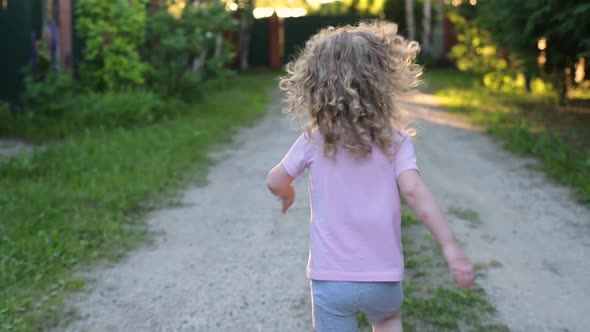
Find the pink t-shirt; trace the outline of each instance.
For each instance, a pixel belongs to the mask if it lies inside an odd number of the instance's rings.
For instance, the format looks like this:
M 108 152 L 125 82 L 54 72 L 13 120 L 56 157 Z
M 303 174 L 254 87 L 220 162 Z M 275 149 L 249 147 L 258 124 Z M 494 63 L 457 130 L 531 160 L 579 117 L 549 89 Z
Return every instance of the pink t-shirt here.
M 309 171 L 309 191 L 311 199 L 311 211 L 309 258 L 307 274 L 310 279 L 319 280 L 350 281 L 399 281 L 403 279 L 404 268 L 401 241 L 401 208 L 397 177 L 406 170 L 417 169 L 416 159 L 411 139 L 407 136 L 396 135 L 397 143 L 393 148 L 395 156 L 393 162 L 375 145 L 372 153 L 367 159 L 359 160 L 352 156 L 343 147 L 338 147 L 333 161 L 323 155 L 323 142 L 320 134 L 314 134 L 314 138 L 310 139 L 302 133 L 281 162 L 289 176 L 298 177 L 307 167 Z

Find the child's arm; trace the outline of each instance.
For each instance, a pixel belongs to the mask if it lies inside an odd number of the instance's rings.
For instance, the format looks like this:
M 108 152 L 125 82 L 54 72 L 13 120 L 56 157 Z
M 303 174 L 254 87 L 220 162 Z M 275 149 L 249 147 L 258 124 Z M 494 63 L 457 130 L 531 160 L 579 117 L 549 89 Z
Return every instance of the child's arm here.
M 266 180 L 267 186 L 272 193 L 279 198 L 282 202 L 282 210 L 283 215 L 293 203 L 294 201 L 295 192 L 292 183 L 294 178 L 289 175 L 286 171 L 283 165 L 279 164 L 272 169 L 269 173 Z
M 460 287 L 469 287 L 474 281 L 475 277 L 474 268 L 458 244 L 444 215 L 437 203 L 434 197 L 416 170 L 408 170 L 399 175 L 397 182 L 401 193 L 408 204 L 433 235 L 442 248 L 444 256 L 447 262 L 455 280 Z

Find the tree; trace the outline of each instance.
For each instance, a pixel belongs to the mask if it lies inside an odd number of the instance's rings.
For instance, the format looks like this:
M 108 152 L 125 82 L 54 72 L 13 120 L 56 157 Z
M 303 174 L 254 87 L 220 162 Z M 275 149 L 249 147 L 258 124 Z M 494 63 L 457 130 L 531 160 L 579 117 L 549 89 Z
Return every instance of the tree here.
M 249 61 L 248 57 L 249 53 L 249 48 L 251 36 L 251 32 L 254 18 L 253 15 L 253 10 L 255 7 L 255 0 L 242 0 L 238 2 L 238 13 L 240 22 L 239 31 L 239 51 L 240 69 L 244 70 L 248 69 Z
M 405 0 L 406 27 L 408 31 L 408 38 L 412 40 L 416 40 L 416 32 L 414 14 L 414 1 L 412 0 Z
M 176 96 L 189 99 L 194 98 L 197 90 L 203 82 L 211 78 L 222 76 L 227 74 L 226 64 L 232 60 L 232 53 L 228 44 L 223 42 L 222 35 L 235 29 L 237 23 L 232 17 L 232 13 L 226 10 L 224 3 L 212 0 L 209 2 L 201 1 L 182 6 L 178 11 L 174 4 L 170 3 L 153 14 L 150 18 L 149 34 L 150 40 L 157 40 L 157 46 L 148 48 L 144 54 L 151 66 L 150 75 L 151 88 L 163 96 Z
M 536 73 L 544 74 L 558 89 L 562 102 L 566 100 L 567 90 L 573 83 L 571 72 L 581 57 L 590 55 L 590 25 L 586 22 L 590 14 L 590 3 L 571 0 L 531 0 L 523 1 L 501 0 L 480 1 L 476 21 L 478 25 L 492 33 L 493 38 L 500 46 L 504 47 L 521 62 L 520 66 L 528 77 Z M 544 41 L 543 45 L 539 44 L 540 39 Z
M 350 15 L 378 15 L 382 13 L 387 0 L 342 0 L 322 4 L 318 6 L 307 6 L 311 13 L 322 15 L 341 15 L 345 14 Z M 298 2 L 293 0 L 289 3 L 296 3 Z
M 404 0 L 387 0 L 384 5 L 383 12 L 386 19 L 395 23 L 399 25 L 398 26 L 399 30 L 403 30 L 406 25 L 405 16 L 405 9 Z
M 457 68 L 462 71 L 468 71 L 483 74 L 504 72 L 508 69 L 506 60 L 499 56 L 498 48 L 489 31 L 475 24 L 474 21 L 477 16 L 477 9 L 472 6 L 467 6 L 453 7 L 449 6 L 446 11 L 447 17 L 454 26 L 454 33 L 458 41 L 449 51 L 448 57 L 456 62 Z
M 430 41 L 431 39 L 432 21 L 431 16 L 432 8 L 430 0 L 424 0 L 423 6 L 423 10 L 422 25 L 423 26 L 422 33 L 422 48 L 423 52 L 427 55 L 431 55 L 431 45 Z

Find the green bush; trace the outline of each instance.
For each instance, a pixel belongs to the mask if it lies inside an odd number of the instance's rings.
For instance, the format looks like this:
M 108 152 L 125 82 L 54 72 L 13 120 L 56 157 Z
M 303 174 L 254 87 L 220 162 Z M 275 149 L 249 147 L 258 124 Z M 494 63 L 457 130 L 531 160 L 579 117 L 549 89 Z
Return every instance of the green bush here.
M 0 134 L 2 134 L 8 131 L 11 125 L 12 116 L 9 104 L 1 102 L 0 103 Z
M 236 26 L 236 22 L 221 2 L 191 3 L 183 7 L 173 3 L 150 17 L 149 41 L 153 47 L 144 49 L 144 59 L 149 61 L 152 67 L 142 60 L 139 50 L 145 45 L 148 27 L 146 0 L 119 0 L 115 1 L 81 0 L 76 2 L 77 32 L 84 41 L 83 60 L 80 66 L 80 79 L 75 81 L 69 73 L 59 71 L 51 64 L 48 45 L 39 40 L 39 59 L 35 72 L 29 71 L 25 79 L 26 89 L 21 97 L 22 103 L 9 112 L 7 107 L 0 108 L 0 135 L 37 139 L 63 138 L 89 130 L 100 129 L 126 128 L 151 123 L 181 112 L 187 108 L 183 100 L 193 100 L 203 92 L 220 89 L 216 84 L 232 73 L 226 66 L 233 56 L 228 45 L 223 38 L 225 33 Z M 150 81 L 149 92 L 143 87 L 149 74 Z M 163 102 L 160 96 L 167 97 L 167 103 Z
M 7 103 L 1 102 L 0 100 L 0 119 L 4 120 L 5 119 L 11 115 L 10 109 L 10 105 Z M 0 121 L 1 124 L 4 121 Z
M 27 112 L 27 117 L 31 118 L 38 117 L 51 117 L 60 116 L 67 109 L 74 91 L 74 84 L 72 79 L 69 74 L 49 69 L 46 73 L 35 75 L 30 74 L 25 77 L 25 91 L 22 96 L 23 104 Z
M 482 79 L 483 85 L 491 91 L 512 94 L 517 93 L 527 93 L 527 84 L 525 76 L 523 73 L 512 74 L 505 72 L 491 72 L 484 75 Z M 554 90 L 551 84 L 539 78 L 533 78 L 529 83 L 530 92 L 536 95 L 543 95 L 547 97 L 554 95 Z
M 66 101 L 54 101 L 45 106 L 13 114 L 7 110 L 0 108 L 0 119 L 2 123 L 0 127 L 0 135 L 7 136 L 17 136 L 35 140 L 63 138 L 91 130 L 109 130 L 119 128 L 130 128 L 153 123 L 159 120 L 171 117 L 185 111 L 188 106 L 180 101 L 170 101 L 164 102 L 159 96 L 151 92 L 129 91 L 125 92 L 89 93 L 69 96 Z M 51 112 L 48 111 L 51 106 Z
M 165 96 L 175 96 L 193 100 L 203 89 L 203 82 L 211 79 L 225 76 L 229 73 L 225 66 L 231 59 L 232 55 L 228 44 L 224 42 L 222 37 L 224 33 L 236 26 L 236 22 L 226 10 L 222 3 L 215 2 L 209 4 L 191 5 L 175 11 L 165 8 L 154 14 L 150 21 L 149 38 L 151 45 L 144 51 L 151 66 L 150 85 L 158 93 Z
M 76 25 L 76 29 L 81 39 L 84 40 L 83 61 L 80 66 L 80 74 L 83 84 L 87 87 L 96 91 L 118 91 L 123 88 L 142 86 L 145 82 L 145 75 L 149 67 L 142 60 L 139 53 L 140 46 L 145 42 L 147 21 L 147 15 L 146 0 L 121 0 L 115 1 L 93 0 L 78 0 L 75 8 L 78 19 Z
M 45 133 L 56 130 L 54 124 L 57 119 L 63 119 L 66 114 L 72 107 L 74 94 L 76 89 L 72 78 L 66 73 L 60 72 L 49 67 L 41 70 L 37 70 L 36 76 L 29 71 L 24 78 L 25 84 L 25 90 L 20 97 L 21 104 L 7 105 L 0 106 L 0 136 L 31 138 L 30 133 L 34 133 L 39 130 Z M 64 135 L 49 135 L 55 137 L 61 137 Z M 31 136 L 46 136 L 44 134 Z
M 104 129 L 119 128 L 127 128 L 152 123 L 156 120 L 165 116 L 166 109 L 162 100 L 158 96 L 153 93 L 147 92 L 125 92 L 121 93 L 106 93 L 102 94 L 94 93 L 79 96 L 74 98 L 73 104 L 74 109 L 70 109 L 70 118 L 78 127 L 85 128 L 100 128 Z
M 482 74 L 507 70 L 507 61 L 498 56 L 498 50 L 493 41 L 490 33 L 477 27 L 470 18 L 468 13 L 461 12 L 462 8 L 456 9 L 449 7 L 448 18 L 454 24 L 457 37 L 458 43 L 452 47 L 449 53 L 449 58 L 455 61 L 458 69 L 462 71 L 470 71 Z

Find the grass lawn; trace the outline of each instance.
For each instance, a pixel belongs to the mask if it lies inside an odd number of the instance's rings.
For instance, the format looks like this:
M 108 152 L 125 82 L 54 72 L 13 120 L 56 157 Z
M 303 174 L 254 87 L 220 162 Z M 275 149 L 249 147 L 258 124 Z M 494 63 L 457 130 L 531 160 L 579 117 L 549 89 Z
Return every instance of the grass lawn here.
M 580 104 L 589 105 L 588 100 L 573 100 L 571 110 L 558 108 L 549 94 L 540 95 L 494 92 L 482 86 L 480 77 L 451 70 L 429 70 L 424 79 L 446 109 L 470 118 L 487 129 L 493 137 L 505 143 L 508 149 L 526 155 L 533 156 L 540 160 L 540 168 L 556 181 L 571 187 L 577 191 L 581 200 L 590 204 L 590 108 L 579 107 Z
M 35 331 L 46 330 L 55 325 L 63 314 L 60 303 L 67 293 L 84 285 L 84 281 L 74 276 L 74 271 L 100 259 L 116 259 L 126 251 L 149 239 L 149 233 L 143 222 L 146 212 L 163 203 L 177 188 L 205 179 L 206 170 L 211 164 L 208 154 L 216 144 L 230 141 L 238 126 L 251 124 L 266 111 L 268 89 L 276 84 L 271 75 L 259 73 L 238 76 L 222 88 L 205 94 L 203 101 L 193 105 L 191 110 L 172 119 L 124 130 L 92 130 L 46 146 L 29 156 L 18 157 L 0 165 L 0 331 Z

